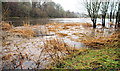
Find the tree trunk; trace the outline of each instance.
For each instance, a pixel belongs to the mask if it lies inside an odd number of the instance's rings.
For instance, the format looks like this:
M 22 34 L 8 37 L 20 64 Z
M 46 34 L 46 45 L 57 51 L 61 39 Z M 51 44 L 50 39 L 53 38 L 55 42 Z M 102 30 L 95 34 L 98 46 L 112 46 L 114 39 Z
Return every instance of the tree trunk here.
M 96 19 L 93 19 L 92 23 L 93 21 L 93 28 L 96 28 Z
M 120 29 L 120 3 L 119 1 L 118 12 L 118 26 Z
M 117 27 L 118 23 L 118 11 L 116 14 L 116 18 L 115 29 Z
M 112 22 L 112 12 L 110 12 L 110 22 Z
M 105 27 L 105 15 L 102 15 L 102 26 Z
M 113 22 L 114 24 L 115 12 L 113 12 L 113 13 L 113 17 L 112 20 L 113 18 Z

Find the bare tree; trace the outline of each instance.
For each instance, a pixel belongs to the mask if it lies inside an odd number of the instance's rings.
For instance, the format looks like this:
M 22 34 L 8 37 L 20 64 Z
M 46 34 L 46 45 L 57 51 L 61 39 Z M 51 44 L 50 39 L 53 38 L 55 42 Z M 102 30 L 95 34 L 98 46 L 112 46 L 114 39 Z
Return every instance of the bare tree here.
M 99 0 L 94 0 L 94 2 L 91 0 L 86 0 L 85 5 L 85 6 L 87 10 L 88 14 L 90 17 L 93 23 L 93 28 L 96 28 L 96 22 L 98 17 L 98 13 L 100 8 L 101 1 Z
M 109 2 L 102 2 L 101 7 L 101 9 L 100 9 L 102 13 L 102 26 L 105 27 L 105 21 L 106 15 L 108 10 Z
M 117 2 L 113 0 L 111 0 L 110 3 L 110 23 L 114 23 L 115 14 L 117 7 L 118 2 Z
M 115 28 L 120 26 L 119 25 L 119 23 L 118 25 L 119 21 L 119 14 L 120 8 L 119 10 L 120 6 L 120 1 L 118 4 L 118 8 L 116 13 L 116 17 Z
M 119 1 L 118 12 L 118 27 L 120 27 L 120 3 Z

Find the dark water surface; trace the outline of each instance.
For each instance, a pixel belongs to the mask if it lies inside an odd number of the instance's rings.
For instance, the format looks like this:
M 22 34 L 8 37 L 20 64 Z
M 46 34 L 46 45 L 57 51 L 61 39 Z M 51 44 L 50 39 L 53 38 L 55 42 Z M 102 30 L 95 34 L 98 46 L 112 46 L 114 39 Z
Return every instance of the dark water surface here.
M 9 22 L 9 23 L 14 25 L 15 26 L 22 26 L 23 24 L 30 23 L 32 25 L 41 24 L 54 23 L 52 22 L 61 23 L 91 23 L 92 25 L 92 22 L 90 18 L 39 18 L 35 19 L 10 19 L 6 21 Z M 101 24 L 102 22 L 102 20 L 98 18 L 97 20 L 97 24 Z M 109 19 L 106 19 L 106 27 L 110 26 L 109 25 Z

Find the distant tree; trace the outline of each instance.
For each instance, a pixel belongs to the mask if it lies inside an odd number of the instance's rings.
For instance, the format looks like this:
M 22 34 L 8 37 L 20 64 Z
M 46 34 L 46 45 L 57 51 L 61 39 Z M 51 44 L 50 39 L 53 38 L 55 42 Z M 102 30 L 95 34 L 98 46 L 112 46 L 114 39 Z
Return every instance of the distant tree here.
M 55 8 L 58 15 L 58 17 L 65 17 L 65 12 L 61 5 L 59 4 L 55 4 Z
M 10 15 L 10 11 L 11 12 L 9 8 L 10 7 L 10 3 L 4 2 L 2 2 L 2 20 L 3 20 L 7 19 Z
M 105 20 L 108 9 L 109 5 L 109 2 L 102 2 L 101 7 L 101 9 L 100 9 L 102 13 L 102 26 L 105 27 Z
M 31 9 L 31 4 L 28 2 L 3 2 L 2 5 L 2 15 L 5 20 L 5 18 L 14 17 L 29 17 L 29 16 Z
M 55 4 L 55 9 L 59 11 L 62 10 L 62 6 L 59 4 Z
M 50 1 L 52 0 L 38 0 L 38 2 L 32 2 L 32 4 L 29 2 L 7 2 L 3 3 L 2 8 L 3 9 L 2 11 L 3 15 L 2 13 L 3 18 L 7 17 L 5 18 L 12 17 L 10 18 L 15 17 L 21 17 L 19 18 L 23 17 L 27 17 L 40 18 L 47 18 L 48 17 L 53 18 L 51 17 L 56 18 L 61 17 L 65 17 L 66 13 L 69 17 L 74 17 L 74 13 L 69 12 L 71 13 L 69 13 L 65 11 L 64 10 L 60 4 L 57 4 L 53 2 Z
M 32 8 L 36 8 L 37 6 L 37 2 L 32 2 Z
M 96 28 L 96 22 L 98 17 L 98 13 L 100 8 L 101 1 L 99 0 L 94 0 L 94 2 L 91 0 L 86 0 L 85 2 L 85 6 L 87 10 L 88 14 L 90 17 L 93 23 L 93 28 Z
M 21 15 L 19 16 L 24 17 L 29 17 L 30 13 L 30 12 L 32 9 L 30 2 L 19 2 L 18 4 L 19 12 Z

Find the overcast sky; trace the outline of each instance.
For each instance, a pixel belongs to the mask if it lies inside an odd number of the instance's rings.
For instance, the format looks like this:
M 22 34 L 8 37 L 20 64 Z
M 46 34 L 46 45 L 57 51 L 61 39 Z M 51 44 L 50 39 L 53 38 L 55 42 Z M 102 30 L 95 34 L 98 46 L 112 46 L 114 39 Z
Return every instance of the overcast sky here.
M 60 5 L 62 6 L 64 10 L 69 10 L 75 12 L 83 13 L 87 14 L 87 11 L 84 6 L 84 2 L 83 1 L 85 0 L 51 0 L 54 1 L 56 3 L 62 4 Z M 120 0 L 111 0 L 113 2 L 119 2 Z M 104 2 L 109 1 L 109 0 L 102 0 L 102 2 Z M 92 0 L 93 2 L 95 1 L 93 0 Z M 108 9 L 108 11 L 109 11 L 109 10 Z
M 82 0 L 51 0 L 54 1 L 56 3 L 62 4 L 61 5 L 64 9 L 65 10 L 69 10 L 75 12 L 83 13 L 87 13 L 86 9 L 84 7 Z

